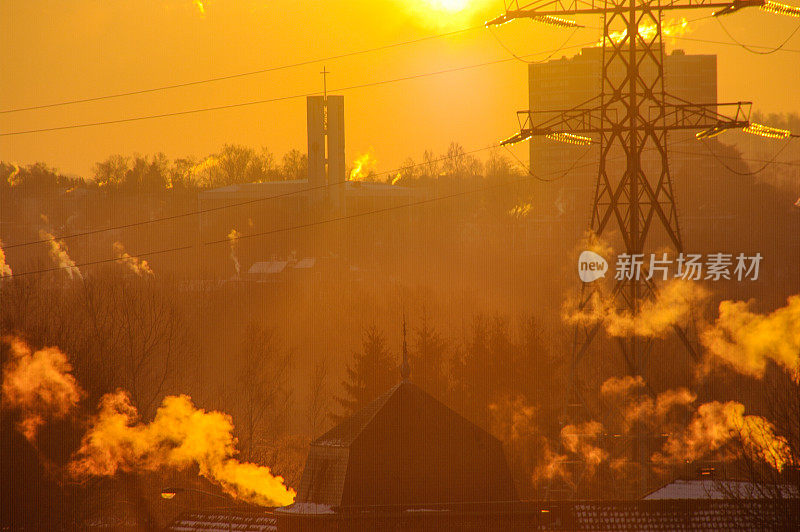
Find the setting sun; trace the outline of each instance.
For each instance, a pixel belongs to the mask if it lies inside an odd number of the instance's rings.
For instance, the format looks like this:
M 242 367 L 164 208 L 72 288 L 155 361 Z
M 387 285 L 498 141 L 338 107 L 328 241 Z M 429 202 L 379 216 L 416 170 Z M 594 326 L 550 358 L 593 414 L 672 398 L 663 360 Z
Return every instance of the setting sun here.
M 488 0 L 416 0 L 408 1 L 396 0 L 418 21 L 427 26 L 438 28 L 448 28 L 461 27 L 494 12 L 498 8 L 495 2 Z
M 470 0 L 422 0 L 422 2 L 432 9 L 436 10 L 452 12 L 458 12 L 468 8 L 473 2 Z
M 385 531 L 766 530 L 800 530 L 800 70 L 800 0 L 202 0 L 108 1 L 0 0 L 0 531 Z

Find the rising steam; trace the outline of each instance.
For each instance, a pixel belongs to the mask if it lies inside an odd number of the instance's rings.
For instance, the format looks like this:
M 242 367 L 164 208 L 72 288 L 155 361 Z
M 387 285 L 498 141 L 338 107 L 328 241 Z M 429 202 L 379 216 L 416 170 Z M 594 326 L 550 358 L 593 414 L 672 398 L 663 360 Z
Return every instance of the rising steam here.
M 20 167 L 14 163 L 10 163 L 14 170 L 8 175 L 7 180 L 9 186 L 14 187 L 19 185 L 20 181 L 19 177 L 20 171 Z
M 568 425 L 563 428 L 560 434 L 561 441 L 566 450 L 581 457 L 586 465 L 588 474 L 592 474 L 601 463 L 608 459 L 609 455 L 605 450 L 596 445 L 597 441 L 604 431 L 602 424 L 596 421 L 590 421 L 577 425 Z
M 10 358 L 3 367 L 2 376 L 2 407 L 19 413 L 18 429 L 29 441 L 34 442 L 39 429 L 48 419 L 64 419 L 77 404 L 83 393 L 71 373 L 71 367 L 65 355 L 55 347 L 47 347 L 34 352 L 25 342 L 18 338 L 6 338 L 10 351 Z
M 132 272 L 141 277 L 148 275 L 153 276 L 154 274 L 147 261 L 132 256 L 127 253 L 122 243 L 118 241 L 113 244 L 114 252 L 118 263 L 125 266 L 131 270 Z
M 240 275 L 240 264 L 237 253 L 238 247 L 238 242 L 241 235 L 236 229 L 232 229 L 227 237 L 230 243 L 230 256 L 234 264 L 236 272 L 236 276 L 239 277 Z
M 81 447 L 70 464 L 69 471 L 75 478 L 86 478 L 92 476 L 114 476 L 118 471 L 155 470 L 166 468 L 182 470 L 197 464 L 201 475 L 218 484 L 229 494 L 259 505 L 286 505 L 293 502 L 296 492 L 286 486 L 281 477 L 272 475 L 269 468 L 249 463 L 243 463 L 234 458 L 236 440 L 232 434 L 233 426 L 230 416 L 219 412 L 208 412 L 194 406 L 190 398 L 185 395 L 166 397 L 157 411 L 154 420 L 147 424 L 142 423 L 126 392 L 119 391 L 102 397 L 99 411 L 87 433 L 83 437 Z
M 528 217 L 531 213 L 532 206 L 529 202 L 527 203 L 521 203 L 515 206 L 508 211 L 509 216 L 515 219 L 520 220 Z
M 5 254 L 2 248 L 2 242 L 0 242 L 0 278 L 13 275 L 13 273 L 11 268 L 6 262 Z
M 583 475 L 592 476 L 600 465 L 609 459 L 609 453 L 598 445 L 599 439 L 604 433 L 603 425 L 596 421 L 590 421 L 581 424 L 564 426 L 560 433 L 560 443 L 565 451 L 578 456 L 584 465 Z M 543 459 L 541 465 L 534 469 L 532 477 L 534 481 L 546 480 L 560 478 L 574 489 L 576 485 L 575 481 L 571 476 L 567 466 L 570 462 L 569 456 L 552 450 L 548 441 L 543 441 Z
M 49 252 L 50 256 L 60 269 L 64 270 L 71 280 L 77 278 L 82 280 L 83 277 L 75 262 L 71 258 L 68 253 L 66 246 L 63 242 L 58 240 L 49 232 L 43 229 L 39 229 L 40 240 L 46 240 L 49 245 Z
M 586 305 L 580 310 L 575 300 L 568 300 L 562 308 L 562 317 L 567 324 L 574 325 L 579 324 L 589 326 L 599 323 L 603 324 L 608 334 L 614 337 L 628 337 L 632 336 L 651 337 L 663 337 L 674 326 L 688 322 L 694 307 L 708 297 L 709 293 L 699 285 L 690 281 L 678 279 L 665 283 L 660 289 L 654 299 L 649 299 L 640 303 L 640 309 L 636 316 L 625 310 L 618 310 L 612 297 L 603 295 L 599 292 L 594 292 Z
M 365 153 L 356 158 L 352 169 L 348 178 L 352 181 L 364 181 L 374 174 L 377 163 L 377 161 L 374 156 L 374 152 L 372 148 L 368 148 L 370 149 Z
M 662 38 L 677 37 L 689 33 L 692 29 L 685 18 L 677 19 L 673 19 L 666 23 L 662 24 L 661 33 Z M 640 40 L 647 42 L 652 41 L 658 31 L 658 27 L 654 24 L 643 23 L 639 25 L 637 34 Z M 612 31 L 606 38 L 606 43 L 609 47 L 612 42 L 617 45 L 627 38 L 627 29 L 616 31 Z M 598 47 L 603 45 L 604 39 L 603 37 L 594 45 Z
M 640 389 L 645 387 L 645 381 L 640 375 L 634 376 L 627 375 L 623 377 L 612 377 L 603 382 L 601 386 L 601 394 L 605 397 L 625 397 L 630 395 L 635 390 Z
M 740 443 L 749 454 L 759 457 L 776 469 L 781 470 L 791 458 L 791 451 L 786 440 L 775 434 L 773 425 L 761 416 L 744 415 L 745 406 L 733 400 L 725 403 L 714 401 L 700 406 L 688 426 L 682 432 L 670 436 L 660 453 L 653 455 L 653 461 L 664 463 L 680 463 L 699 459 L 708 454 L 719 451 L 736 442 Z
M 712 359 L 708 362 L 720 361 L 747 375 L 763 377 L 768 361 L 773 361 L 792 373 L 798 371 L 800 352 L 800 295 L 790 296 L 787 305 L 767 315 L 758 314 L 750 311 L 750 303 L 729 301 L 722 301 L 719 306 L 719 315 L 715 323 L 702 332 L 701 340 Z
M 272 475 L 269 468 L 237 460 L 232 420 L 228 415 L 218 412 L 207 412 L 194 406 L 188 395 L 169 396 L 164 399 L 153 421 L 147 424 L 141 422 L 137 411 L 126 392 L 120 390 L 102 397 L 99 410 L 81 440 L 81 446 L 67 467 L 69 474 L 78 480 L 94 476 L 113 476 L 118 472 L 153 471 L 167 468 L 184 469 L 196 465 L 200 474 L 221 486 L 228 494 L 258 505 L 286 505 L 294 501 L 295 492 L 285 485 L 281 477 Z M 49 421 L 65 418 L 73 412 L 83 393 L 71 372 L 72 368 L 64 354 L 58 348 L 50 347 L 34 351 L 19 338 L 7 338 L 11 355 L 2 372 L 2 407 L 18 413 L 20 418 L 17 428 L 29 441 L 34 442 L 39 428 Z

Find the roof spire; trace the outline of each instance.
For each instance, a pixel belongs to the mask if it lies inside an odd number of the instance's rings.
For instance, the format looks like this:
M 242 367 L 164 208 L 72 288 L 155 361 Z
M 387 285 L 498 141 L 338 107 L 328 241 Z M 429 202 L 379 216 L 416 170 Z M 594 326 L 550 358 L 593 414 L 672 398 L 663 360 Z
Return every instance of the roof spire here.
M 403 360 L 401 368 L 401 376 L 404 381 L 408 381 L 410 378 L 410 367 L 408 359 L 407 343 L 406 338 L 406 317 L 404 311 L 403 316 L 403 341 L 402 352 Z

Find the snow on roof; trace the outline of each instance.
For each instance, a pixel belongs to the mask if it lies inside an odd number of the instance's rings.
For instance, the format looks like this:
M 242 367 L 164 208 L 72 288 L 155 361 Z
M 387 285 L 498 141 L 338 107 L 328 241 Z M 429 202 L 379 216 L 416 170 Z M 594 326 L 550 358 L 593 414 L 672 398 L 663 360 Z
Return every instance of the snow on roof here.
M 277 532 L 277 520 L 272 514 L 265 511 L 245 511 L 229 509 L 219 509 L 215 510 L 209 510 L 189 511 L 182 514 L 168 526 L 167 531 L 184 532 L 196 531 L 211 532 L 221 532 L 233 530 L 244 532 Z
M 307 502 L 298 502 L 285 507 L 277 508 L 276 512 L 280 513 L 312 515 L 331 514 L 335 513 L 330 505 Z
M 316 262 L 316 258 L 303 258 L 294 265 L 294 269 L 308 269 L 314 267 Z
M 288 264 L 288 261 L 266 261 L 262 262 L 254 262 L 247 272 L 250 274 L 277 274 L 282 272 Z
M 731 481 L 708 479 L 702 480 L 676 480 L 658 489 L 643 498 L 646 500 L 683 499 L 736 499 L 740 498 L 755 499 L 762 499 L 775 497 L 779 494 L 785 498 L 798 497 L 797 488 L 790 485 L 770 485 L 739 481 Z

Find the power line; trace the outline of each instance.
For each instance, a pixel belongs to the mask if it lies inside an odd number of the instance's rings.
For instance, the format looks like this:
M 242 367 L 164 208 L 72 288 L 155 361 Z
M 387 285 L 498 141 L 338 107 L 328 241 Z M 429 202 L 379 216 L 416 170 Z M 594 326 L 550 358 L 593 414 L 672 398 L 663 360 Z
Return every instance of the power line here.
M 738 156 L 726 155 L 718 155 L 717 157 L 721 159 L 725 159 L 738 160 L 746 162 L 761 163 L 767 163 L 771 165 L 796 166 L 800 168 L 800 162 L 786 161 L 777 161 L 774 156 L 772 159 L 764 159 L 746 158 Z M 707 154 L 687 151 L 674 150 L 670 150 L 670 153 L 674 153 L 688 155 L 708 156 Z M 789 138 L 797 138 L 795 135 Z
M 769 54 L 778 51 L 793 53 L 800 53 L 800 49 L 793 49 L 785 48 L 785 46 L 797 32 L 800 28 L 797 28 L 790 34 L 784 42 L 776 48 L 763 45 L 747 45 L 739 41 L 725 30 L 732 42 L 723 41 L 693 37 L 689 37 L 684 35 L 668 35 L 667 38 L 672 39 L 719 45 L 743 47 L 752 53 L 761 54 Z M 713 18 L 719 22 L 720 18 L 713 15 L 705 15 L 707 16 L 698 17 L 687 21 L 688 24 L 702 20 Z M 585 26 L 588 28 L 602 30 L 603 28 L 595 26 Z M 772 50 L 764 53 L 756 51 L 756 49 Z M 676 23 L 674 24 L 666 24 L 666 26 L 679 26 L 682 24 Z
M 437 201 L 459 197 L 533 179 L 545 182 L 553 182 L 565 177 L 574 170 L 595 165 L 595 162 L 577 164 L 591 149 L 587 148 L 568 169 L 536 174 L 526 167 L 527 175 L 514 181 L 497 183 L 492 185 L 398 205 L 347 215 L 246 235 L 240 235 L 239 239 L 258 237 L 287 232 L 370 215 L 431 203 Z M 130 226 L 141 225 L 209 211 L 223 209 L 257 201 L 276 199 L 281 195 L 244 202 L 158 219 L 71 235 L 6 246 L 6 249 L 10 248 L 71 238 Z M 54 267 L 8 275 L 3 278 L 18 277 L 68 269 L 74 267 L 84 267 L 120 261 L 119 257 L 114 257 L 62 267 Z M 134 257 L 146 257 L 191 249 L 191 244 L 177 247 L 135 254 Z M 421 166 L 456 157 L 447 156 L 435 160 L 380 173 L 374 175 L 391 174 L 403 169 Z M 459 155 L 467 155 L 499 147 L 497 144 L 465 152 Z M 230 241 L 226 238 L 203 243 L 202 245 L 212 245 Z M 562 174 L 553 179 L 544 179 L 542 175 Z M 304 189 L 285 195 L 304 193 L 312 189 Z M 691 141 L 691 138 L 673 143 L 679 144 Z M 509 150 L 516 160 L 524 167 L 526 166 Z M 624 156 L 612 157 L 613 161 Z M 651 151 L 656 148 L 649 148 L 642 151 Z
M 744 46 L 743 44 L 736 42 L 730 42 L 697 38 L 682 36 L 670 36 L 669 38 L 705 43 L 729 46 Z M 790 53 L 800 53 L 800 49 L 783 48 L 782 45 L 779 51 Z M 751 48 L 755 49 L 759 48 L 764 49 L 771 49 L 771 47 L 762 45 L 747 45 Z
M 528 61 L 522 58 L 526 56 L 519 56 L 505 44 L 495 32 L 493 27 L 489 26 L 488 29 L 490 33 L 501 47 L 515 59 L 526 64 L 539 63 L 543 63 L 551 59 L 553 55 L 564 49 L 568 43 L 574 36 L 581 27 L 576 27 L 559 48 L 555 49 L 548 56 L 541 60 L 535 61 Z
M 246 205 L 279 199 L 300 194 L 305 194 L 317 190 L 325 189 L 333 186 L 340 185 L 340 183 L 327 183 L 319 186 L 308 187 L 271 196 L 241 201 L 220 206 L 198 209 L 184 213 L 134 222 L 67 235 L 42 239 L 2 246 L 6 249 L 10 249 L 60 240 L 64 240 L 93 235 L 116 230 L 125 229 L 173 220 Z M 375 176 L 390 175 L 403 170 L 425 166 L 431 163 L 446 161 L 457 156 L 443 156 L 437 159 L 373 174 Z M 493 148 L 498 146 L 490 146 L 461 153 L 457 155 L 470 155 Z
M 525 176 L 511 182 L 500 182 L 487 186 L 469 190 L 461 191 L 398 205 L 394 205 L 362 212 L 349 214 L 326 219 L 239 236 L 239 240 L 250 238 L 261 237 L 319 226 L 340 221 L 344 221 L 406 208 L 428 204 L 438 201 L 462 197 L 472 193 L 481 192 L 508 185 L 529 180 L 532 176 Z M 68 266 L 59 266 L 6 275 L 3 279 L 33 275 L 74 268 L 78 268 L 120 261 L 119 257 L 115 257 L 81 263 Z M 177 247 L 132 255 L 137 258 L 191 249 L 191 244 Z M 205 246 L 231 242 L 227 238 L 201 243 Z M 495 148 L 499 145 L 493 145 L 480 150 Z M 586 166 L 593 164 L 589 162 Z
M 485 187 L 443 195 L 412 202 L 346 215 L 240 236 L 239 239 L 261 237 L 338 222 L 431 203 L 438 201 L 459 197 L 533 179 L 545 182 L 557 181 L 576 169 L 596 165 L 592 162 L 579 165 L 576 163 L 589 152 L 591 148 L 587 148 L 570 167 L 563 171 L 547 172 L 541 175 L 562 174 L 558 177 L 553 179 L 546 179 L 526 168 L 527 175 L 513 181 L 496 183 Z M 120 261 L 119 257 L 115 257 L 66 266 L 61 266 L 7 275 L 3 278 L 20 277 L 68 269 L 74 267 L 78 268 Z M 159 250 L 141 253 L 131 256 L 138 257 L 146 257 L 191 249 L 192 244 Z M 43 240 L 5 247 L 7 248 L 64 239 L 99 232 L 113 230 L 108 228 L 78 235 Z M 381 173 L 374 175 L 390 174 L 402 169 L 415 167 L 455 157 L 449 156 L 435 160 Z M 466 155 L 497 148 L 498 144 L 465 152 L 460 155 Z M 230 242 L 228 238 L 204 242 L 203 246 Z M 789 141 L 776 155 L 775 159 L 789 145 Z M 233 204 L 208 210 L 232 207 L 239 204 Z M 277 196 L 250 201 L 258 201 L 277 198 Z M 687 139 L 672 144 L 680 144 L 693 140 Z M 512 156 L 521 164 L 525 166 L 512 152 Z M 144 221 L 134 225 L 142 225 L 152 221 Z M 304 189 L 295 193 L 307 192 L 312 189 Z M 725 168 L 730 170 L 727 165 L 719 161 Z M 649 148 L 642 151 L 651 151 L 656 148 Z M 182 215 L 198 214 L 195 212 Z M 611 159 L 625 158 L 619 156 Z M 734 174 L 740 172 L 731 170 Z M 158 219 L 151 222 L 164 220 Z M 175 217 L 166 217 L 170 219 Z
M 0 276 L 0 280 L 17 277 L 21 277 L 58 271 L 97 265 L 126 260 L 118 257 L 113 258 L 103 259 L 65 266 L 58 266 L 25 272 L 17 273 L 13 273 L 9 275 Z M 148 257 L 161 254 L 190 250 L 196 246 L 190 245 L 181 246 L 136 254 L 133 258 Z
M 223 205 L 190 211 L 183 213 L 123 224 L 65 235 L 6 245 L 2 248 L 9 249 L 51 242 L 58 240 L 66 240 L 108 232 L 148 225 L 233 208 L 279 199 L 329 188 L 339 183 L 327 183 L 319 186 L 308 187 L 271 196 L 231 203 Z M 772 164 L 779 164 L 789 166 L 800 166 L 800 163 L 775 161 L 784 150 L 785 146 L 770 160 L 766 160 L 727 156 L 721 156 L 711 153 L 716 159 L 727 158 L 750 162 L 766 163 L 767 164 L 755 173 L 759 173 Z M 375 173 L 374 176 L 393 175 L 404 170 L 421 167 L 451 159 L 457 156 L 445 156 L 428 161 L 404 166 L 390 170 Z M 544 179 L 532 173 L 528 167 L 506 146 L 507 151 L 530 176 L 543 182 L 552 182 L 564 177 L 564 175 L 554 179 Z M 578 167 L 576 163 L 592 150 L 590 145 L 575 161 L 566 173 Z M 459 155 L 470 155 L 498 147 L 493 145 L 485 148 L 480 148 L 465 152 Z M 691 155 L 708 156 L 702 153 L 671 150 L 671 152 Z M 734 173 L 741 173 L 730 168 L 721 161 L 720 162 L 724 167 Z M 670 143 L 674 145 L 687 142 L 693 139 Z
M 556 181 L 564 177 L 573 170 L 578 167 L 577 164 L 581 159 L 591 151 L 593 146 L 589 145 L 565 172 L 559 177 L 552 179 L 544 179 L 537 176 L 531 171 L 528 165 L 525 165 L 523 161 L 506 145 L 503 146 L 506 150 L 530 176 L 535 178 L 540 181 L 548 183 Z M 587 166 L 586 164 L 581 166 Z
M 0 137 L 15 136 L 20 135 L 108 125 L 179 116 L 220 110 L 224 110 L 302 98 L 323 94 L 319 91 L 290 95 L 280 97 L 242 102 L 187 110 L 101 121 L 34 129 L 0 133 Z M 334 89 L 335 91 L 342 92 L 406 81 L 463 71 L 514 61 L 514 57 L 446 69 L 385 80 L 354 85 Z M 586 46 L 586 43 L 560 48 L 563 49 Z M 546 51 L 526 55 L 529 57 L 550 52 Z
M 732 168 L 722 161 L 718 155 L 708 146 L 705 141 L 701 141 L 702 144 L 706 149 L 717 161 L 721 165 L 729 171 L 740 176 L 752 176 L 760 173 L 773 163 L 777 158 L 789 145 L 796 136 L 792 135 L 786 142 L 775 154 L 771 160 L 767 162 L 757 170 L 744 172 Z
M 722 29 L 731 40 L 742 48 L 750 53 L 761 55 L 769 55 L 781 50 L 794 36 L 800 29 L 800 24 L 792 31 L 780 45 L 771 49 L 767 49 L 764 51 L 759 51 L 754 48 L 757 48 L 745 44 L 736 39 L 723 23 L 720 17 L 717 17 L 717 21 Z
M 451 36 L 476 30 L 484 27 L 482 24 L 471 27 L 453 31 L 361 50 L 354 51 L 330 56 L 228 75 L 123 92 L 24 107 L 0 110 L 0 114 L 4 114 L 53 108 L 75 104 L 86 103 L 163 91 L 246 77 L 266 73 L 299 67 L 322 62 L 336 60 L 399 47 Z M 784 47 L 800 28 L 796 28 L 782 44 L 776 48 L 758 45 L 747 45 L 739 41 L 729 33 L 723 25 L 723 29 L 734 42 L 726 42 L 675 35 L 669 36 L 670 38 L 715 44 L 739 46 L 752 53 L 761 54 L 769 54 L 779 51 L 798 53 L 800 49 L 785 49 Z M 493 31 L 489 28 L 492 35 L 505 50 L 515 58 L 520 61 L 528 63 L 523 57 L 530 57 L 537 54 L 528 54 L 524 56 L 518 56 L 505 45 Z M 574 36 L 578 29 L 601 29 L 593 26 L 576 27 L 567 42 Z M 689 20 L 688 23 L 709 18 L 720 18 L 711 16 L 705 16 Z M 551 55 L 565 48 L 562 47 L 551 51 Z M 770 51 L 760 53 L 756 48 L 762 48 Z
M 127 123 L 155 119 L 174 117 L 221 110 L 225 110 L 290 100 L 322 94 L 318 91 L 307 93 L 200 108 L 149 115 L 100 121 L 0 133 L 0 137 L 12 136 Z M 527 62 L 524 58 L 544 54 L 551 56 L 559 51 L 583 47 L 595 44 L 595 40 L 575 45 L 563 46 L 555 49 L 518 56 L 501 43 L 507 52 L 511 54 L 511 58 L 497 60 L 397 78 L 338 88 L 334 90 L 342 92 L 446 74 L 500 64 L 515 60 Z M 5 113 L 50 107 L 86 101 L 92 101 L 160 90 L 168 88 L 190 85 L 250 75 L 261 71 L 255 71 L 250 73 L 245 73 L 175 85 L 80 100 L 76 100 L 26 108 L 13 109 L 0 112 Z M 672 36 L 672 38 L 717 44 L 739 46 L 746 46 L 737 42 L 716 41 L 678 36 Z M 800 49 L 789 49 L 781 48 L 781 51 L 792 52 L 800 52 Z M 264 71 L 288 68 L 295 65 L 288 65 L 283 67 L 275 67 Z M 297 64 L 315 63 L 325 60 L 320 59 Z M 397 43 L 386 47 L 398 46 L 403 43 Z M 364 51 L 342 55 L 355 55 Z M 762 46 L 752 46 L 752 48 L 767 48 Z M 436 38 L 432 36 L 424 39 Z
M 198 85 L 234 79 L 309 65 L 327 61 L 337 60 L 418 43 L 452 36 L 484 28 L 485 26 L 481 24 L 462 29 L 399 42 L 335 55 L 249 71 L 185 82 L 170 84 L 154 87 L 127 91 L 103 95 L 30 106 L 0 110 L 0 114 L 6 114 L 27 111 L 45 109 L 81 103 L 87 103 L 130 96 L 145 94 Z M 501 42 L 500 44 L 513 55 Z M 556 53 L 561 48 L 552 51 Z M 497 39 L 496 35 L 492 32 L 493 36 Z
M 239 73 L 155 87 L 84 98 L 18 108 L 0 110 L 0 114 L 4 114 L 51 108 L 82 103 L 86 103 L 169 90 L 246 77 L 328 61 L 336 60 L 422 42 L 456 35 L 484 27 L 479 25 L 463 29 L 390 44 L 367 49 L 350 52 L 314 59 Z

